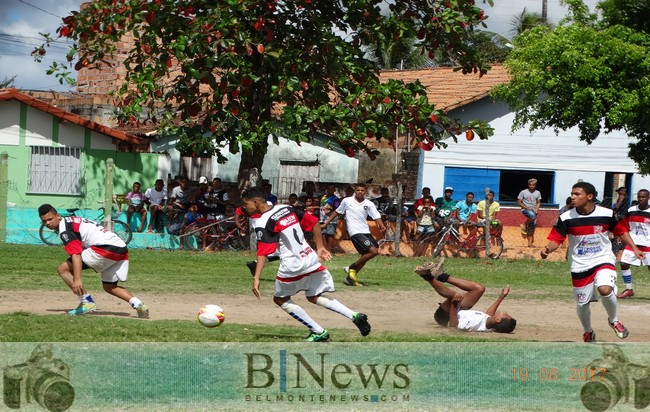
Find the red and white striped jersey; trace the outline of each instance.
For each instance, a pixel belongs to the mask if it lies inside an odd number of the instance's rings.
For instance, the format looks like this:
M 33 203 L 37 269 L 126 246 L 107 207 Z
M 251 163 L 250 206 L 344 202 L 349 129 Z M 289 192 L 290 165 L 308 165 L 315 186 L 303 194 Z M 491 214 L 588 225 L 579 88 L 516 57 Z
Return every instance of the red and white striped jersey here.
M 608 234 L 611 232 L 617 236 L 628 231 L 623 224 L 617 224 L 612 210 L 596 205 L 593 211 L 589 214 L 583 215 L 578 213 L 576 209 L 571 209 L 563 213 L 550 233 L 547 239 L 559 244 L 568 238 L 569 242 L 569 252 L 572 256 L 571 273 L 577 273 L 584 272 L 590 269 L 603 264 L 615 265 L 615 260 Z
M 74 216 L 61 218 L 58 231 L 66 251 L 69 255 L 80 254 L 84 249 L 91 248 L 99 254 L 109 259 L 117 261 L 128 259 L 128 248 L 122 239 L 112 232 L 92 221 L 82 218 Z
M 643 210 L 636 205 L 629 208 L 621 222 L 628 230 L 634 242 L 637 246 L 646 248 L 650 246 L 650 208 Z
M 257 256 L 269 256 L 278 250 L 280 261 L 277 277 L 287 279 L 309 274 L 323 269 L 316 252 L 305 240 L 304 231 L 311 231 L 318 222 L 317 218 L 310 214 L 297 211 L 288 205 L 277 205 L 263 213 L 259 218 L 251 220 L 257 235 Z

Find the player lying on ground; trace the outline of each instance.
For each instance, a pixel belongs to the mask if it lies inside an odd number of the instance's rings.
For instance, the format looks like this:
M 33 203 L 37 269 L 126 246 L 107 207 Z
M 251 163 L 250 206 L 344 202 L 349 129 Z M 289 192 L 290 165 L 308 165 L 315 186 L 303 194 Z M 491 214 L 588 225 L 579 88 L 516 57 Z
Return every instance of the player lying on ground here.
M 58 232 L 65 248 L 70 257 L 58 267 L 58 273 L 67 285 L 80 300 L 79 306 L 75 309 L 68 311 L 69 315 L 82 315 L 96 310 L 97 306 L 90 294 L 88 294 L 82 283 L 82 270 L 90 268 L 102 274 L 103 289 L 108 293 L 127 302 L 137 311 L 138 317 L 143 318 L 149 318 L 149 310 L 140 299 L 132 295 L 130 291 L 117 283 L 127 281 L 129 264 L 127 246 L 118 236 L 93 222 L 79 217 L 73 216 L 63 218 L 54 207 L 48 204 L 44 204 L 39 207 L 38 211 L 42 222 L 47 228 Z
M 266 192 L 253 187 L 241 196 L 248 215 L 261 215 L 252 221 L 257 237 L 257 260 L 252 290 L 256 297 L 260 298 L 260 277 L 269 255 L 279 254 L 280 262 L 275 282 L 274 302 L 295 319 L 307 327 L 310 333 L 306 341 L 328 341 L 329 332 L 313 320 L 302 307 L 292 302 L 291 297 L 303 290 L 308 301 L 345 316 L 356 325 L 362 336 L 368 335 L 372 329 L 365 314 L 353 311 L 337 300 L 323 297 L 322 293 L 335 291 L 331 273 L 319 262 L 319 257 L 324 260 L 331 260 L 331 255 L 324 246 L 318 219 L 311 214 L 300 212 L 287 205 L 271 205 L 266 202 Z M 313 250 L 306 241 L 303 230 L 313 231 L 318 251 Z
M 431 285 L 436 292 L 445 299 L 434 314 L 435 321 L 440 325 L 446 327 L 454 327 L 466 331 L 509 333 L 515 329 L 517 321 L 505 312 L 497 312 L 499 306 L 510 290 L 509 286 L 503 288 L 500 295 L 492 305 L 484 312 L 472 310 L 473 306 L 479 301 L 485 290 L 485 286 L 476 282 L 451 276 L 443 271 L 444 256 L 436 263 L 431 262 L 415 268 L 415 272 Z M 456 291 L 448 287 L 443 283 L 448 283 L 462 290 Z

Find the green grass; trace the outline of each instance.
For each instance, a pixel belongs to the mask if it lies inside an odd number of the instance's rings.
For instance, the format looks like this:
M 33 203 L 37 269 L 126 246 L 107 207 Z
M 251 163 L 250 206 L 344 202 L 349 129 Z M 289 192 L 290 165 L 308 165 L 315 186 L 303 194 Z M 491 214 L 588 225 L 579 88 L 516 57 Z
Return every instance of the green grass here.
M 303 341 L 305 329 L 287 320 L 287 327 L 272 327 L 225 324 L 214 330 L 198 327 L 195 322 L 163 320 L 151 321 L 98 317 L 75 318 L 58 315 L 39 315 L 20 313 L 0 315 L 0 341 L 183 341 L 241 341 L 252 342 Z M 223 293 L 250 295 L 251 277 L 243 262 L 254 259 L 252 252 L 233 252 L 207 253 L 132 249 L 130 253 L 129 288 L 140 293 Z M 497 289 L 509 283 L 514 292 L 508 299 L 541 299 L 550 298 L 571 301 L 569 267 L 568 262 L 548 262 L 525 260 L 508 260 L 484 261 L 472 259 L 449 259 L 446 268 L 447 272 L 483 283 L 489 288 Z M 12 245 L 0 243 L 0 254 L 3 263 L 0 267 L 0 278 L 3 290 L 66 290 L 55 269 L 67 256 L 61 247 L 51 247 L 36 245 Z M 414 281 L 413 266 L 425 262 L 426 258 L 378 257 L 370 262 L 360 276 L 368 283 L 364 290 L 420 290 L 427 285 Z M 483 339 L 388 333 L 374 333 L 363 340 L 382 342 L 421 342 L 495 340 Z M 343 268 L 356 259 L 355 255 L 334 256 L 326 265 L 333 274 L 340 274 Z M 361 339 L 355 330 L 336 330 L 336 340 L 353 342 Z M 650 288 L 644 280 L 645 276 L 636 276 L 635 281 L 635 293 L 650 296 Z M 262 290 L 271 291 L 273 286 L 273 277 L 269 267 L 262 281 Z M 634 268 L 635 274 L 645 274 L 646 268 Z

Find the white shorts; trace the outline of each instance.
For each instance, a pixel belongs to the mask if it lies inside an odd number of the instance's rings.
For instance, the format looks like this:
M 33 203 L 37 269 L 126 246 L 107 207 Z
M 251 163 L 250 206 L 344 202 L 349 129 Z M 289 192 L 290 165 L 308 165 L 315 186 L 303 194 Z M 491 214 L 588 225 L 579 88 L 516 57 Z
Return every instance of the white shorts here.
M 633 251 L 626 246 L 621 256 L 621 262 L 629 265 L 638 266 L 642 265 L 650 267 L 650 252 L 645 251 L 645 259 L 641 260 L 637 258 Z
M 81 256 L 84 264 L 97 272 L 102 274 L 102 281 L 112 283 L 120 281 L 125 282 L 128 276 L 129 263 L 128 259 L 126 260 L 115 261 L 102 256 L 90 248 L 82 250 Z
M 597 293 L 596 288 L 603 286 L 609 286 L 613 288 L 613 293 L 617 294 L 616 282 L 617 278 L 617 271 L 609 268 L 604 268 L 597 271 L 593 282 L 581 287 L 574 287 L 574 294 L 577 305 L 586 305 L 593 301 L 598 301 L 599 293 Z
M 317 296 L 325 292 L 334 292 L 335 289 L 332 277 L 328 270 L 324 268 L 324 270 L 305 275 L 299 279 L 286 281 L 288 279 L 276 277 L 274 296 L 281 298 L 293 296 L 300 291 L 305 291 L 305 295 L 308 297 Z

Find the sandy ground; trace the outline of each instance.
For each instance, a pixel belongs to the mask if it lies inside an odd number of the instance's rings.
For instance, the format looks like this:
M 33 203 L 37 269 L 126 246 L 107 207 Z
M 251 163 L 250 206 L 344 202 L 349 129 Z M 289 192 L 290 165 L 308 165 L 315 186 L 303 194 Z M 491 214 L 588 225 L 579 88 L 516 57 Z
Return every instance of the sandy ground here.
M 433 320 L 433 313 L 440 300 L 433 290 L 389 292 L 361 288 L 355 289 L 339 287 L 338 291 L 332 295 L 352 309 L 367 313 L 374 332 L 403 332 L 436 335 L 465 334 L 456 330 L 439 327 Z M 288 315 L 274 304 L 270 295 L 258 300 L 252 295 L 212 294 L 155 294 L 138 296 L 150 307 L 152 320 L 169 319 L 194 321 L 197 311 L 203 304 L 212 303 L 218 304 L 225 309 L 227 323 L 241 324 L 298 325 Z M 500 308 L 519 320 L 514 334 L 506 335 L 490 334 L 496 338 L 510 337 L 516 339 L 561 342 L 581 340 L 582 330 L 575 312 L 575 305 L 569 298 L 571 291 L 567 289 L 567 299 L 562 301 L 544 301 L 516 296 L 516 291 L 511 292 L 513 299 L 507 298 Z M 79 302 L 69 291 L 50 291 L 0 290 L 0 313 L 24 311 L 40 314 L 64 314 Z M 650 342 L 650 323 L 647 319 L 650 312 L 650 298 L 636 297 L 628 300 L 619 300 L 619 317 L 631 332 L 626 341 L 637 342 Z M 346 318 L 322 308 L 310 304 L 300 295 L 293 300 L 306 308 L 311 316 L 326 328 L 356 328 Z M 99 309 L 90 316 L 134 317 L 135 313 L 126 303 L 102 293 L 94 295 Z M 614 342 L 619 341 L 607 323 L 607 316 L 601 302 L 592 303 L 592 323 L 599 342 Z M 498 289 L 488 289 L 485 295 L 475 308 L 484 311 L 498 294 Z

